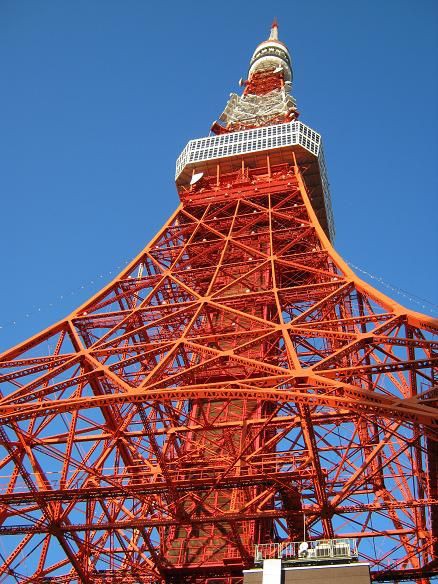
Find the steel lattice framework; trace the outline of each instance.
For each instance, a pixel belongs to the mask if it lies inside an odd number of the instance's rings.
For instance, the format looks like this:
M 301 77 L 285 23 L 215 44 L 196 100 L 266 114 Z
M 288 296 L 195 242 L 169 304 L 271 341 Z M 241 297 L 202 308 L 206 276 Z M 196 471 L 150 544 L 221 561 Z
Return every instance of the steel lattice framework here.
M 437 441 L 436 321 L 406 309 L 360 280 L 334 250 L 329 240 L 328 195 L 322 175 L 322 155 L 299 141 L 274 148 L 260 145 L 233 156 L 201 159 L 179 170 L 177 184 L 182 204 L 157 235 L 116 279 L 67 318 L 3 354 L 0 359 L 2 396 L 0 404 L 1 543 L 0 582 L 199 582 L 225 584 L 242 582 L 242 568 L 252 566 L 254 543 L 301 540 L 304 527 L 308 538 L 357 537 L 361 558 L 370 562 L 374 580 L 411 578 L 425 584 L 435 571 L 438 536 Z M 275 25 L 271 37 L 254 56 L 245 92 L 263 96 L 288 84 L 286 64 L 279 68 Z M 218 140 L 243 129 L 243 138 L 262 122 L 250 125 L 246 109 L 244 121 L 217 128 Z M 295 124 L 289 111 L 275 109 L 271 124 Z

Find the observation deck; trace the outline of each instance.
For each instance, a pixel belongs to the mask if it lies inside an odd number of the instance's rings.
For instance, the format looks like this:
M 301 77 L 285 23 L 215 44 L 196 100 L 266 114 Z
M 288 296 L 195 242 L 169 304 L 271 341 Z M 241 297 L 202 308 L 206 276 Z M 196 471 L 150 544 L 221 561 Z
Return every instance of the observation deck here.
M 266 165 L 267 155 L 271 166 L 286 163 L 291 164 L 294 160 L 294 155 L 304 177 L 314 209 L 322 226 L 329 238 L 333 241 L 335 232 L 329 187 L 321 137 L 318 133 L 301 122 L 293 121 L 292 122 L 267 126 L 190 140 L 177 159 L 176 166 L 175 180 L 178 189 L 189 186 L 195 173 L 214 177 L 219 164 L 221 173 L 230 173 L 240 168 L 242 161 L 249 168 L 255 168 Z

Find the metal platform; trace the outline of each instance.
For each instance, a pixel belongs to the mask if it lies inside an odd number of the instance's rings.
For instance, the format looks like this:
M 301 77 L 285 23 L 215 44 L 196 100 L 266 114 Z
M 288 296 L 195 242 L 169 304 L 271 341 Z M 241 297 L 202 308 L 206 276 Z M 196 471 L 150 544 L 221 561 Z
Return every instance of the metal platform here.
M 288 123 L 266 126 L 214 136 L 190 140 L 177 159 L 175 178 L 177 187 L 188 185 L 194 173 L 216 174 L 216 164 L 221 163 L 221 172 L 232 172 L 238 168 L 243 158 L 246 164 L 258 166 L 265 164 L 266 155 L 269 153 L 272 165 L 291 161 L 293 151 L 300 165 L 313 167 L 308 176 L 308 187 L 315 191 L 314 203 L 317 209 L 323 206 L 330 240 L 334 240 L 334 225 L 330 194 L 321 136 L 311 128 L 300 122 L 295 121 Z
M 271 543 L 255 545 L 254 561 L 255 565 L 260 565 L 265 559 L 281 559 L 284 563 L 305 564 L 321 563 L 350 562 L 357 561 L 358 557 L 357 543 L 355 539 L 347 538 L 337 538 L 311 541 Z

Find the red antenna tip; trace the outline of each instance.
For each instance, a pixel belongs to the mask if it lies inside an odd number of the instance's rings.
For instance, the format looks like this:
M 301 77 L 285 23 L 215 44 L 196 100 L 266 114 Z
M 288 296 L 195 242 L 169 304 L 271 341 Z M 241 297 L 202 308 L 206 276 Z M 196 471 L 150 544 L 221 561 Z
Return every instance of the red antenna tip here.
M 269 39 L 272 40 L 278 40 L 278 23 L 277 18 L 274 18 L 274 20 L 271 27 L 270 35 Z

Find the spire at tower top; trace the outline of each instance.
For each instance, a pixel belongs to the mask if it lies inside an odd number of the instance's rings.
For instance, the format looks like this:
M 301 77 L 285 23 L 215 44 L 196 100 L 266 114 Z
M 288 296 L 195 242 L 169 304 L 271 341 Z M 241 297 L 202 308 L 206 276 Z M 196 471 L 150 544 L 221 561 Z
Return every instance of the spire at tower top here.
M 285 81 L 292 81 L 292 68 L 290 56 L 286 45 L 278 39 L 278 23 L 276 17 L 271 26 L 269 38 L 258 45 L 252 57 L 248 74 L 248 79 L 257 71 L 271 67 L 273 68 L 280 67 L 283 69 Z
M 278 22 L 276 17 L 275 17 L 271 26 L 269 40 L 278 40 Z

